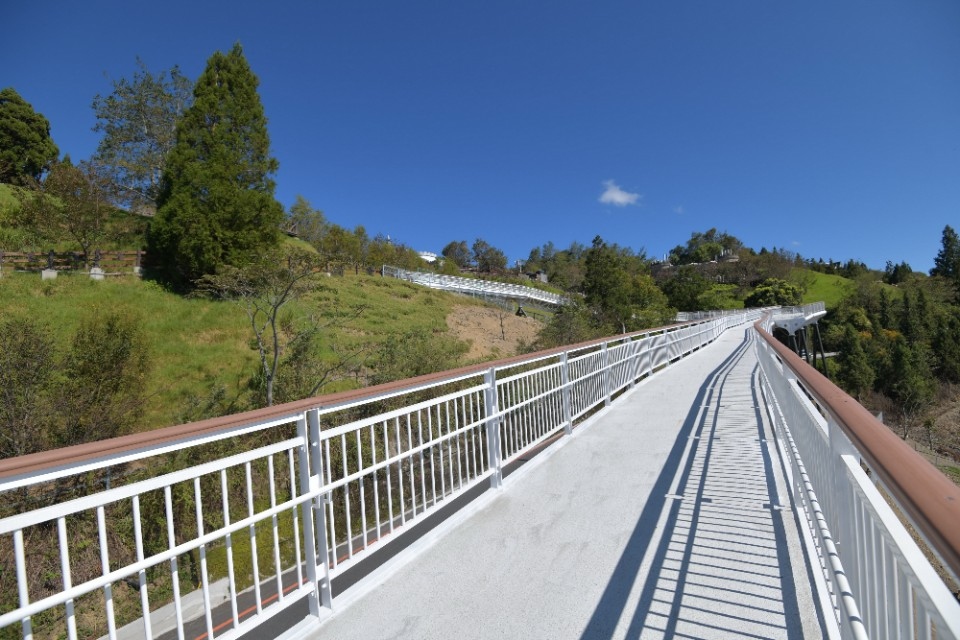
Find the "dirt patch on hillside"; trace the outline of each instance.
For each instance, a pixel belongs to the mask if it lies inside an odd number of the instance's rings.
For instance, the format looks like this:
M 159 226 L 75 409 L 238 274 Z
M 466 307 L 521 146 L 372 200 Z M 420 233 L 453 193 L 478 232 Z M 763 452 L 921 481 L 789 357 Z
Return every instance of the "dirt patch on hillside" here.
M 445 320 L 452 334 L 459 339 L 471 343 L 471 347 L 466 357 L 468 361 L 485 361 L 515 355 L 521 342 L 528 344 L 534 341 L 543 324 L 529 317 L 519 317 L 507 311 L 489 307 L 468 305 L 456 305 Z

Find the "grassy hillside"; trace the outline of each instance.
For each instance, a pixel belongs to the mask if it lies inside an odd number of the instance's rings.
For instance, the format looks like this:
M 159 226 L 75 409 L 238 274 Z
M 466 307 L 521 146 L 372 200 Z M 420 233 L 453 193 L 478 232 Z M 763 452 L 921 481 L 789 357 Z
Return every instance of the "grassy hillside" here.
M 855 289 L 855 284 L 850 280 L 840 276 L 821 273 L 807 269 L 796 269 L 794 273 L 794 277 L 807 283 L 807 289 L 803 298 L 803 304 L 824 301 L 828 310 L 835 307 L 845 295 Z
M 250 379 L 259 364 L 251 342 L 252 335 L 243 310 L 232 303 L 179 297 L 154 284 L 130 276 L 96 282 L 81 274 L 62 274 L 55 280 L 41 281 L 39 274 L 5 273 L 0 279 L 0 317 L 33 317 L 51 328 L 64 349 L 82 320 L 115 311 L 130 315 L 140 323 L 150 347 L 152 364 L 147 385 L 148 402 L 139 428 L 146 429 L 180 423 L 186 407 L 209 396 L 213 390 L 221 387 L 228 399 L 243 397 Z M 323 319 L 333 319 L 336 312 L 364 306 L 362 314 L 344 324 L 337 322 L 323 337 L 323 350 L 329 352 L 332 342 L 342 346 L 363 344 L 372 350 L 389 336 L 414 330 L 447 333 L 445 318 L 455 303 L 464 304 L 464 299 L 389 278 L 350 275 L 323 279 L 320 287 L 291 310 L 298 316 L 308 314 Z M 357 382 L 341 381 L 331 391 Z

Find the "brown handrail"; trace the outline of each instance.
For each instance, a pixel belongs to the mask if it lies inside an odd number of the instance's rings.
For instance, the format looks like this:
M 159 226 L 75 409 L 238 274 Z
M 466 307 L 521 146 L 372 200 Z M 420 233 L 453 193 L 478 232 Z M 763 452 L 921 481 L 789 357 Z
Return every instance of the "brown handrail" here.
M 902 440 L 855 400 L 760 326 L 762 319 L 754 325 L 760 335 L 776 352 L 778 356 L 822 407 L 831 413 L 839 426 L 856 447 L 873 472 L 877 474 L 893 497 L 955 576 L 960 576 L 960 488 Z
M 501 367 L 526 361 L 599 345 L 603 343 L 646 334 L 667 331 L 705 322 L 698 321 L 675 324 L 548 349 L 533 353 L 515 356 L 364 388 L 323 395 L 259 409 L 87 443 L 0 460 L 0 479 L 45 471 L 50 471 L 73 464 L 105 458 L 228 431 L 244 426 L 268 421 L 314 408 L 329 408 L 394 392 L 412 391 L 448 379 L 458 378 L 483 372 L 493 367 Z

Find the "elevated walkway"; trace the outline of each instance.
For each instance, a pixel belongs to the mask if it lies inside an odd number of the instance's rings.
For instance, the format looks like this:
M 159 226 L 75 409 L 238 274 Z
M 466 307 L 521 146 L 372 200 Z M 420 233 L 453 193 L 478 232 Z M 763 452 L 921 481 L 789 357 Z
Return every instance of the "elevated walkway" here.
M 756 355 L 750 343 L 751 329 L 733 329 L 682 362 L 646 380 L 505 480 L 503 491 L 493 491 L 334 601 L 333 614 L 308 636 L 314 638 L 529 638 L 809 638 L 822 636 L 796 524 L 760 396 Z
M 773 314 L 750 310 L 693 323 L 653 329 L 372 387 L 0 461 L 0 492 L 9 513 L 0 518 L 0 628 L 4 637 L 217 638 L 668 638 L 960 638 L 960 606 L 949 586 L 960 574 L 960 489 L 772 334 Z M 63 487 L 71 491 L 36 504 L 22 499 Z M 915 529 L 909 533 L 888 503 L 891 498 Z M 805 319 L 821 312 L 814 306 L 800 310 Z M 112 471 L 132 468 L 143 474 L 119 476 Z

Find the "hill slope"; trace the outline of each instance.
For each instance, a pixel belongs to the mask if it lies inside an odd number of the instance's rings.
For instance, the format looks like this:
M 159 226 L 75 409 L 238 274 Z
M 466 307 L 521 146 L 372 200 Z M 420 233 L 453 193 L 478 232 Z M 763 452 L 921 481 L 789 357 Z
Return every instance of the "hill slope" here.
M 78 326 L 85 320 L 100 318 L 114 312 L 133 317 L 141 327 L 150 350 L 151 368 L 147 377 L 146 402 L 137 430 L 165 426 L 203 417 L 198 409 L 217 396 L 220 408 L 244 408 L 250 397 L 249 383 L 259 365 L 244 311 L 233 303 L 196 298 L 185 298 L 168 292 L 151 282 L 127 276 L 96 282 L 80 274 L 62 274 L 55 280 L 41 281 L 39 274 L 5 273 L 0 278 L 0 318 L 32 318 L 51 330 L 61 351 L 65 350 Z M 321 278 L 320 287 L 290 308 L 291 319 L 313 316 L 322 323 L 333 323 L 321 336 L 319 358 L 334 358 L 334 350 L 364 349 L 357 362 L 369 359 L 386 339 L 418 331 L 473 343 L 473 350 L 460 362 L 513 354 L 517 339 L 494 343 L 489 326 L 497 311 L 476 313 L 477 306 L 471 300 L 380 276 L 349 276 Z M 536 333 L 537 321 L 507 315 L 505 322 L 522 327 L 522 332 L 510 328 L 507 334 L 529 342 Z M 323 392 L 361 385 L 356 373 L 323 388 Z M 455 308 L 454 318 L 487 318 L 476 326 L 460 320 L 446 321 Z M 337 314 L 363 307 L 358 316 L 340 321 Z

